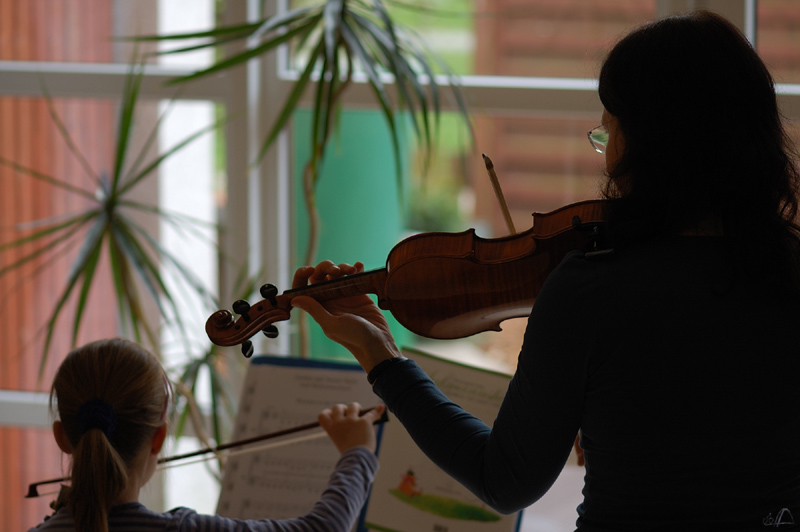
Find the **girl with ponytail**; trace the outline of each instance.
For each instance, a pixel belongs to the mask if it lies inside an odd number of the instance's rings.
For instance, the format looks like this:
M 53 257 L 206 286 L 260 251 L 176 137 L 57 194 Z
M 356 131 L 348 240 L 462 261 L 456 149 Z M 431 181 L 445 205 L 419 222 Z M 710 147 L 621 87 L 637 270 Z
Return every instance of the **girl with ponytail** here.
M 212 531 L 350 531 L 365 499 L 377 468 L 373 422 L 383 414 L 383 407 L 374 409 L 359 417 L 359 404 L 337 405 L 320 413 L 320 422 L 342 455 L 321 498 L 308 515 L 288 520 L 233 520 L 214 515 L 201 515 L 188 508 L 178 508 L 164 514 L 150 511 L 138 502 L 139 491 L 153 475 L 168 429 L 166 418 L 171 392 L 169 381 L 158 359 L 139 345 L 123 339 L 110 339 L 91 343 L 71 351 L 58 369 L 51 391 L 51 408 L 58 418 L 53 425 L 53 433 L 60 449 L 71 456 L 71 486 L 62 491 L 56 514 L 28 532 L 65 531 L 94 532 L 114 532 L 135 526 L 137 530 Z

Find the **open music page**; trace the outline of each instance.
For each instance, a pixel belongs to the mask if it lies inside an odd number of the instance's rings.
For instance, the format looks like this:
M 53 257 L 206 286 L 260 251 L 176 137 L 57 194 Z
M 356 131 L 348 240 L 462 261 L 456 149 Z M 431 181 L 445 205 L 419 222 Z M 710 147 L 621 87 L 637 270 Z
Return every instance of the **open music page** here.
M 502 515 L 492 510 L 427 459 L 410 438 L 402 425 L 389 414 L 389 422 L 381 426 L 378 453 L 380 467 L 358 529 L 388 532 L 511 532 L 519 529 L 520 515 Z M 359 402 L 365 407 L 375 406 L 379 400 L 373 393 L 361 368 L 352 364 L 280 357 L 254 357 L 245 380 L 233 438 L 237 440 L 316 421 L 318 412 L 335 403 Z M 313 437 L 305 441 L 231 457 L 225 468 L 217 511 L 224 516 L 249 519 L 294 517 L 307 513 L 323 491 L 339 454 L 320 428 L 282 438 Z M 491 425 L 503 398 L 510 376 L 456 363 L 407 348 L 405 354 L 416 361 L 451 399 Z
M 340 454 L 321 427 L 264 442 L 265 446 L 288 439 L 309 438 L 298 442 L 254 452 L 231 456 L 225 466 L 217 512 L 223 516 L 247 519 L 270 518 L 283 519 L 306 514 L 319 499 Z M 336 403 L 358 402 L 367 409 L 380 403 L 373 392 L 360 365 L 282 357 L 260 356 L 252 359 L 244 384 L 233 439 L 238 440 L 315 422 L 320 411 Z
M 521 514 L 503 515 L 493 510 L 437 467 L 420 451 L 401 424 L 395 420 L 385 425 L 380 444 L 380 469 L 373 486 L 364 521 L 368 529 L 386 532 L 508 532 L 519 529 Z M 404 354 L 415 361 L 450 399 L 486 423 L 491 425 L 499 409 L 511 376 L 453 362 L 415 350 L 404 349 Z

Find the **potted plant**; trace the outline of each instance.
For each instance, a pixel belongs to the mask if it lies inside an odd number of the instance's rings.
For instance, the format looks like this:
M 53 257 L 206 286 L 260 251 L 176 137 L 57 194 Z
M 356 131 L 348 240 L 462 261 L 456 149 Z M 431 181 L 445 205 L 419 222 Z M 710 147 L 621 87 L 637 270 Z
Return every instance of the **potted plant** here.
M 157 155 L 148 155 L 156 142 L 158 125 L 169 112 L 169 107 L 161 115 L 138 153 L 133 153 L 132 141 L 143 66 L 132 62 L 120 100 L 110 172 L 99 172 L 89 163 L 63 121 L 45 87 L 43 91 L 52 121 L 71 154 L 79 161 L 82 170 L 89 178 L 94 188 L 84 188 L 75 184 L 79 180 L 69 176 L 49 175 L 0 156 L 0 164 L 14 170 L 18 175 L 44 183 L 65 194 L 74 194 L 83 198 L 86 207 L 63 216 L 38 220 L 19 237 L 0 245 L 0 253 L 15 250 L 15 259 L 0 266 L 0 276 L 22 270 L 38 261 L 48 264 L 67 250 L 77 250 L 54 306 L 47 313 L 43 330 L 44 345 L 39 364 L 40 379 L 48 361 L 58 323 L 71 313 L 71 345 L 75 345 L 85 314 L 90 292 L 98 289 L 99 265 L 105 259 L 110 270 L 118 319 L 123 334 L 159 353 L 159 319 L 155 320 L 146 309 L 155 305 L 161 316 L 171 315 L 173 323 L 185 338 L 189 338 L 176 294 L 168 288 L 165 276 L 179 279 L 197 293 L 210 310 L 219 305 L 210 291 L 175 254 L 161 244 L 141 222 L 142 218 L 154 218 L 191 232 L 198 228 L 200 222 L 135 199 L 133 191 L 154 173 L 166 160 L 198 138 L 219 128 L 221 120 L 195 131 Z M 192 409 L 198 376 L 202 367 L 208 370 L 212 400 L 211 420 L 213 437 L 218 441 L 226 432 L 222 421 L 232 416 L 236 396 L 229 388 L 217 365 L 219 350 L 210 345 L 206 351 L 179 368 L 175 379 L 179 390 L 183 392 L 186 407 L 180 413 L 178 427 L 182 428 Z M 244 295 L 253 291 L 252 280 L 242 277 L 240 289 Z M 196 434 L 205 433 L 194 418 Z M 186 353 L 195 350 L 186 342 Z M 42 274 L 44 270 L 36 269 L 34 275 Z

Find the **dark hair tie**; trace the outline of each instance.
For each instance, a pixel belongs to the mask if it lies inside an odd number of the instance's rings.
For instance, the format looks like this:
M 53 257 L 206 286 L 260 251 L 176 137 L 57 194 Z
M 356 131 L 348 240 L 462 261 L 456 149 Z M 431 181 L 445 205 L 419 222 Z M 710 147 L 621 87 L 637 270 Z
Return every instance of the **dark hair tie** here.
M 80 406 L 76 416 L 79 432 L 82 435 L 89 430 L 97 428 L 103 431 L 108 439 L 116 428 L 116 418 L 112 406 L 103 400 L 98 398 L 87 401 Z

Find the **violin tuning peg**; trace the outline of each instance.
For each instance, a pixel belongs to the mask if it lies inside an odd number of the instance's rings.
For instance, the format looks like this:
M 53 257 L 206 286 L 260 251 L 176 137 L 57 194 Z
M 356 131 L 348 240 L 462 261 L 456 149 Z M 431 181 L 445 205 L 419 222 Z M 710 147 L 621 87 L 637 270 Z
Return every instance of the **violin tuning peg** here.
M 260 287 L 260 292 L 263 298 L 270 301 L 273 306 L 277 306 L 276 297 L 278 293 L 278 290 L 276 286 L 271 284 L 265 284 Z
M 245 319 L 249 319 L 248 313 L 251 307 L 247 301 L 243 300 L 237 300 L 232 304 L 233 311 L 237 314 L 242 315 Z
M 271 338 L 272 339 L 278 337 L 279 333 L 278 329 L 275 325 L 270 325 L 262 330 L 262 332 L 267 338 Z
M 245 358 L 249 358 L 253 355 L 254 351 L 254 349 L 251 341 L 247 340 L 248 341 L 243 342 L 241 346 L 241 351 Z

